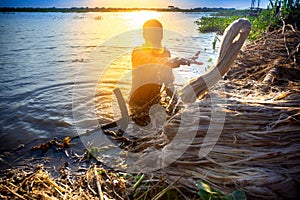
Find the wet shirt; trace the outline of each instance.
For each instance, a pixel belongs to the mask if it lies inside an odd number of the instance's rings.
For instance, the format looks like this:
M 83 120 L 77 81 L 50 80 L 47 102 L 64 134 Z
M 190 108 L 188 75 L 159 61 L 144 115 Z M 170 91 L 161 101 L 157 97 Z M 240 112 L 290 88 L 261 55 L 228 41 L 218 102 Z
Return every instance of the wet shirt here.
M 156 49 L 140 46 L 142 47 L 136 47 L 132 52 L 132 85 L 129 104 L 142 105 L 150 101 L 158 96 L 160 92 L 161 87 L 163 84 L 168 85 L 174 81 L 174 76 L 169 61 L 171 54 L 169 50 L 165 48 Z

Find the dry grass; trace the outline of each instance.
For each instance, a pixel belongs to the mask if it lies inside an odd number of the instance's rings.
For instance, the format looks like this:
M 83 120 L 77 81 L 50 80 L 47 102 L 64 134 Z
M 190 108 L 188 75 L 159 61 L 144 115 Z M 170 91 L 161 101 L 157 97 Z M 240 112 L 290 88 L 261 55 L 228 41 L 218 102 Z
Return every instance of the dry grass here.
M 214 187 L 226 193 L 238 188 L 245 192 L 249 198 L 258 199 L 299 198 L 300 172 L 300 63 L 299 47 L 300 43 L 300 32 L 294 30 L 292 26 L 286 26 L 281 29 L 267 34 L 261 39 L 247 45 L 238 58 L 234 67 L 228 73 L 225 80 L 221 82 L 212 89 L 209 97 L 191 106 L 185 111 L 191 119 L 200 119 L 197 135 L 189 149 L 182 157 L 165 170 L 167 176 L 173 179 L 178 174 L 187 174 L 181 180 L 182 185 L 195 190 L 194 180 L 204 179 Z M 221 136 L 212 150 L 205 158 L 199 159 L 198 153 L 200 148 L 204 145 L 203 139 L 207 133 L 209 121 L 202 120 L 206 118 L 215 121 L 221 120 L 211 116 L 216 107 L 222 112 L 226 112 L 226 118 Z M 172 138 L 176 132 L 180 116 L 176 116 L 165 128 L 165 134 Z M 200 108 L 200 115 L 195 115 L 192 111 Z M 187 126 L 185 134 L 193 131 Z M 172 152 L 176 154 L 176 149 Z
M 84 171 L 72 174 L 66 169 L 60 169 L 60 176 L 55 178 L 51 176 L 43 166 L 43 164 L 35 167 L 25 167 L 11 170 L 6 172 L 6 178 L 2 178 L 0 182 L 1 184 L 0 189 L 1 195 L 1 199 L 94 199 L 98 197 L 100 199 L 122 199 L 122 196 L 126 196 L 127 188 L 125 179 L 117 173 L 108 172 L 105 169 L 92 166 Z

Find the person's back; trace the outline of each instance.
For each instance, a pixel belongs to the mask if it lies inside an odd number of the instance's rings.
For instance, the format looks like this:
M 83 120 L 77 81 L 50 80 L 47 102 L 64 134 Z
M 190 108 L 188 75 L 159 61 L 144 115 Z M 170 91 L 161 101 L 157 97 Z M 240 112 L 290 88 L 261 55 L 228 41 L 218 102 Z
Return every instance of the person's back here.
M 132 84 L 131 93 L 130 104 L 135 104 L 141 106 L 150 101 L 154 101 L 159 96 L 161 88 L 163 84 L 167 86 L 167 85 L 171 84 L 174 80 L 174 76 L 171 68 L 159 62 L 160 58 L 170 58 L 170 52 L 166 49 L 153 49 L 141 47 L 138 47 L 133 50 L 132 55 Z M 151 59 L 150 63 L 148 61 Z
M 144 24 L 143 29 L 143 34 L 145 41 L 143 45 L 135 48 L 132 52 L 132 85 L 129 105 L 135 105 L 142 106 L 150 101 L 154 101 L 160 93 L 161 86 L 164 84 L 167 85 L 174 81 L 174 76 L 172 70 L 172 68 L 167 65 L 167 61 L 170 59 L 171 55 L 170 51 L 165 48 L 161 47 L 161 42 L 163 34 L 162 26 L 160 22 L 156 20 L 149 20 Z

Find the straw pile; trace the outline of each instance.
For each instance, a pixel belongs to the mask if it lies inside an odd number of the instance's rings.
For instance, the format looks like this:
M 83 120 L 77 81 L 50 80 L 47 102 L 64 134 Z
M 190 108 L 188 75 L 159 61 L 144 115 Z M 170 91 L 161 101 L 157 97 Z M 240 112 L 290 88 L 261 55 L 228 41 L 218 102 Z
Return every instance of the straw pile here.
M 185 176 L 181 178 L 180 183 L 195 191 L 195 180 L 201 179 L 205 180 L 214 187 L 225 193 L 231 192 L 235 189 L 243 190 L 249 199 L 263 199 L 296 198 L 300 196 L 298 189 L 300 184 L 300 56 L 299 52 L 300 40 L 300 32 L 295 30 L 292 26 L 287 25 L 280 29 L 267 34 L 262 38 L 246 46 L 236 61 L 234 66 L 228 73 L 224 80 L 213 88 L 209 97 L 191 106 L 185 112 L 185 117 L 194 120 L 199 119 L 200 123 L 185 127 L 185 133 L 187 137 L 194 127 L 198 127 L 196 137 L 186 153 L 178 160 L 165 170 L 166 176 L 173 180 L 179 174 Z M 217 143 L 205 158 L 199 158 L 199 149 L 208 144 L 203 141 L 211 121 L 222 124 L 218 114 L 212 117 L 213 112 L 226 112 L 226 117 L 222 133 Z M 172 139 L 176 133 L 181 119 L 179 114 L 170 121 L 164 129 L 165 135 Z M 175 155 L 177 150 L 175 147 L 169 156 Z M 200 108 L 200 115 L 192 111 Z

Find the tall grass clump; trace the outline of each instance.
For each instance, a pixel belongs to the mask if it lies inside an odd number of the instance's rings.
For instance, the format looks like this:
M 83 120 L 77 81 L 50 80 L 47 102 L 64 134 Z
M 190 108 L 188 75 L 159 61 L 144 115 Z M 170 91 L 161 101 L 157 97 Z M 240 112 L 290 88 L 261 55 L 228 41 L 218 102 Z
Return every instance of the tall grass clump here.
M 199 31 L 203 33 L 211 32 L 215 32 L 218 34 L 223 34 L 225 28 L 235 20 L 239 18 L 247 18 L 251 22 L 252 26 L 252 30 L 249 37 L 250 40 L 255 40 L 262 36 L 263 33 L 267 31 L 271 31 L 281 27 L 284 23 L 288 23 L 299 29 L 300 25 L 300 7 L 299 0 L 270 0 L 269 4 L 267 9 L 262 9 L 257 16 L 250 16 L 250 10 L 238 11 L 231 11 L 221 12 L 209 17 L 203 17 L 194 22 L 199 26 Z

